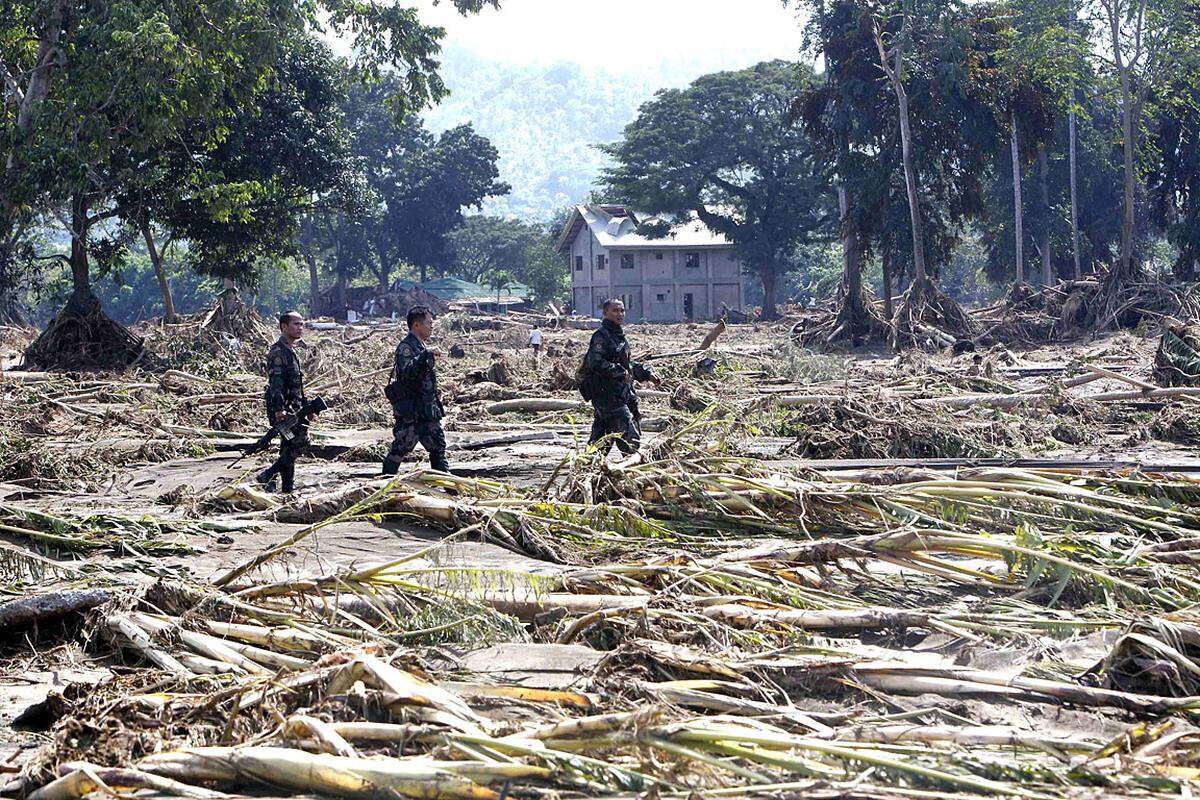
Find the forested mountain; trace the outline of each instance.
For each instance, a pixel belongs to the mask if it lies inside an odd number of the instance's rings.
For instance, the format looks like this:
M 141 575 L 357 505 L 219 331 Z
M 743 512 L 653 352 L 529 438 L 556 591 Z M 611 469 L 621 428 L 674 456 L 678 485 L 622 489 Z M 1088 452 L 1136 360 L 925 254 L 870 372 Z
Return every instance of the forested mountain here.
M 446 48 L 441 74 L 452 94 L 425 115 L 427 123 L 434 132 L 468 122 L 499 149 L 501 178 L 513 187 L 510 194 L 485 201 L 485 213 L 544 222 L 565 205 L 580 201 L 589 191 L 608 159 L 594 146 L 619 139 L 624 126 L 635 118 L 638 107 L 661 89 L 683 86 L 719 64 L 679 61 L 632 75 L 615 71 L 599 71 L 568 62 L 549 65 L 515 65 L 484 59 L 463 48 L 451 46 Z

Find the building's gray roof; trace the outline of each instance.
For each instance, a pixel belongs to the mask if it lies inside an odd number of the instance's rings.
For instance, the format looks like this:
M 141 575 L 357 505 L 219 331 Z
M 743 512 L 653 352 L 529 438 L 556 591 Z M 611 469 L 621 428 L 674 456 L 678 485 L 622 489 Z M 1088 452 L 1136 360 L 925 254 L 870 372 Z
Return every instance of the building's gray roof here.
M 562 253 L 568 251 L 575 238 L 584 227 L 590 229 L 602 247 L 620 249 L 649 249 L 653 250 L 722 248 L 732 245 L 723 235 L 712 230 L 698 220 L 694 219 L 673 225 L 669 234 L 662 238 L 652 238 L 638 234 L 636 230 L 640 223 L 655 221 L 655 217 L 637 214 L 622 206 L 608 205 L 578 205 L 574 210 L 556 245 L 557 252 Z

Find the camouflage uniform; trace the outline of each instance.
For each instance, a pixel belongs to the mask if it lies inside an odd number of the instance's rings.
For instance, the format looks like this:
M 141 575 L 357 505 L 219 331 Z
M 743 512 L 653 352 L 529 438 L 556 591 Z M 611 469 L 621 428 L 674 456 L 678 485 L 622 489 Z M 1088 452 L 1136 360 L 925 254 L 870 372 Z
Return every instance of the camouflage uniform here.
M 434 358 L 417 336 L 410 332 L 400 343 L 395 352 L 394 380 L 404 386 L 404 394 L 393 404 L 394 420 L 393 434 L 394 440 L 382 467 L 385 474 L 397 474 L 400 463 L 420 442 L 429 454 L 431 468 L 449 473 L 449 466 L 445 455 L 446 443 L 440 421 L 444 414 L 437 387 Z
M 269 349 L 266 362 L 268 381 L 265 397 L 268 426 L 275 426 L 278 412 L 290 414 L 299 410 L 306 403 L 300 361 L 293 347 L 281 336 Z M 257 477 L 260 482 L 269 483 L 276 474 L 280 476 L 283 492 L 291 492 L 294 487 L 295 460 L 308 446 L 308 425 L 302 422 L 291 429 L 292 437 L 290 441 L 280 435 L 280 447 L 278 459 Z
M 591 400 L 595 414 L 588 444 L 594 443 L 609 434 L 618 434 L 615 443 L 624 454 L 632 454 L 640 448 L 640 414 L 637 397 L 632 384 L 633 380 L 652 380 L 652 373 L 640 364 L 632 361 L 628 344 L 621 327 L 606 319 L 592 337 L 586 359 L 591 383 Z

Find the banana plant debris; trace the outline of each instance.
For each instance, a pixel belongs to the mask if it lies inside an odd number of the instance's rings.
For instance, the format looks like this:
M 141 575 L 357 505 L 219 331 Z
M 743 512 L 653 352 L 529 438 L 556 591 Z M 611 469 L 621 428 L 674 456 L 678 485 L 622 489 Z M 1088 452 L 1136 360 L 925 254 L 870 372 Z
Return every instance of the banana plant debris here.
M 252 480 L 266 455 L 233 462 L 261 434 L 263 350 L 271 334 L 255 319 L 234 334 L 199 318 L 135 331 L 152 356 L 119 375 L 0 372 L 0 793 L 35 800 L 99 797 L 569 798 L 574 797 L 1036 798 L 1191 797 L 1200 786 L 1200 470 L 1194 332 L 1174 323 L 1061 344 L 815 354 L 794 343 L 789 331 L 824 319 L 816 310 L 773 324 L 627 326 L 636 357 L 649 360 L 664 386 L 641 392 L 644 435 L 638 454 L 604 456 L 586 444 L 590 415 L 571 379 L 590 334 L 584 319 L 448 315 L 439 319 L 434 344 L 462 355 L 440 363 L 452 476 L 411 464 L 394 479 L 377 476 L 392 433 L 382 388 L 403 323 L 315 326 L 300 351 L 310 393 L 329 398 L 291 495 L 268 494 Z M 972 324 L 1036 327 L 1030 316 L 1046 298 L 1023 297 L 1020 315 L 994 321 L 986 308 Z M 526 348 L 533 321 L 546 332 L 539 366 Z M 1052 309 L 1060 332 L 1079 311 L 1068 296 Z

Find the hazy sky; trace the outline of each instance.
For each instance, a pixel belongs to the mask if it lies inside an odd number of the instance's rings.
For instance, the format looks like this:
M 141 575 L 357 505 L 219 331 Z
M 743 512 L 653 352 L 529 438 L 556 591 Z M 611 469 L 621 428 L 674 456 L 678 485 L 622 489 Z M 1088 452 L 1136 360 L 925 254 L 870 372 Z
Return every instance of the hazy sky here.
M 448 1 L 435 6 L 431 0 L 416 0 L 424 21 L 447 28 L 446 44 L 461 46 L 484 58 L 509 62 L 542 63 L 565 60 L 585 65 L 604 65 L 611 71 L 633 70 L 672 61 L 727 67 L 747 65 L 769 58 L 797 58 L 801 33 L 794 9 L 784 8 L 781 0 L 502 0 L 501 10 L 487 9 L 478 15 L 462 18 Z

